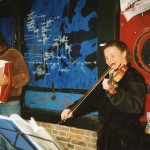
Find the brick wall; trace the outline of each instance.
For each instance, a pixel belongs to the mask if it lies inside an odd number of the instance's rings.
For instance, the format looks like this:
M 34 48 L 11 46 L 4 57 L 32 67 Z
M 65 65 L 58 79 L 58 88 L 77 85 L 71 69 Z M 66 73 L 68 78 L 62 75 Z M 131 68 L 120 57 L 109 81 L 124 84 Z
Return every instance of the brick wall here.
M 45 128 L 49 134 L 57 139 L 62 144 L 65 149 L 66 150 L 96 150 L 96 146 L 97 134 L 95 131 L 85 130 L 77 128 L 65 126 L 54 124 L 49 123 L 37 122 L 39 126 L 41 126 Z

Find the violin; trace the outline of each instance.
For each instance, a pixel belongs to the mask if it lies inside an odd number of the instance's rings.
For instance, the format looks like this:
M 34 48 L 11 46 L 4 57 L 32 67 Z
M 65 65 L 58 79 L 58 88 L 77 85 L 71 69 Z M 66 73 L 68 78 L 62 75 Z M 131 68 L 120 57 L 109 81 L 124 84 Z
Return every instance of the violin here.
M 98 80 L 85 94 L 70 110 L 70 112 L 68 114 L 71 112 L 73 113 L 83 102 L 89 95 L 100 83 L 106 76 L 107 75 L 112 71 L 114 70 L 114 64 L 112 64 L 101 76 Z M 116 73 L 113 77 L 109 82 L 110 82 L 110 86 L 109 93 L 114 94 L 115 94 L 116 91 L 115 88 L 114 84 L 120 81 L 124 75 L 127 69 L 127 66 L 123 65 L 125 66 L 120 67 L 116 72 Z M 65 123 L 67 119 L 64 119 L 58 122 L 59 125 L 60 123 L 60 125 Z
M 123 66 L 119 68 L 113 76 L 111 76 L 110 80 L 108 82 L 109 86 L 109 90 L 107 92 L 111 95 L 113 95 L 117 93 L 116 89 L 118 86 L 117 82 L 118 83 L 124 76 L 126 71 L 127 71 L 128 67 L 125 65 L 123 65 Z
M 106 76 L 107 75 L 113 70 L 114 66 L 114 64 L 112 64 L 101 76 L 97 81 L 85 94 L 80 100 L 79 98 L 79 101 L 73 106 L 68 114 L 71 112 L 73 113 L 84 101 L 89 95 L 100 83 Z M 64 124 L 66 121 L 66 119 L 62 119 L 64 120 L 61 120 L 57 123 L 60 124 Z

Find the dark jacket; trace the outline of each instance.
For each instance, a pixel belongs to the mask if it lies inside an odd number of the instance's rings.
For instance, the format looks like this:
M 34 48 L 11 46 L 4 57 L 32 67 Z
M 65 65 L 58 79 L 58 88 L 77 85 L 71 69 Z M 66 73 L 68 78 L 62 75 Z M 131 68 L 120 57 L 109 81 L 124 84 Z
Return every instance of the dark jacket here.
M 105 90 L 104 91 L 101 84 L 98 85 L 84 101 L 73 114 L 74 117 L 78 117 L 85 114 L 90 113 L 88 112 L 98 111 L 98 118 L 99 122 L 98 127 L 98 136 L 97 149 L 104 150 L 143 150 L 144 141 L 144 130 L 139 121 L 139 117 L 143 114 L 145 101 L 146 90 L 145 81 L 142 75 L 138 71 L 133 68 L 129 66 L 129 67 L 124 76 L 118 83 L 117 93 L 111 96 L 107 94 Z M 70 106 L 67 108 L 71 108 L 74 104 Z

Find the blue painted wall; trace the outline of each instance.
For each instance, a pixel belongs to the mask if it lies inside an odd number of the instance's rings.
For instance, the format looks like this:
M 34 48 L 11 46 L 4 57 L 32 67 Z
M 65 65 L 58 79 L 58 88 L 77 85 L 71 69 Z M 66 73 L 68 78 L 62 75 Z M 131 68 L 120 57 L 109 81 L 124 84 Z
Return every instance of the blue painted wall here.
M 56 110 L 61 111 L 61 110 L 66 108 L 68 105 L 72 104 L 75 100 L 80 98 L 83 95 L 81 94 L 71 94 L 59 92 L 54 93 L 56 94 L 56 99 L 53 99 L 51 93 L 49 92 L 40 92 L 30 91 L 26 91 L 25 100 L 26 98 L 26 107 L 31 108 L 35 108 L 47 110 Z
M 41 0 L 33 0 L 31 11 L 27 15 L 24 19 L 24 38 L 27 48 L 27 52 L 23 55 L 26 61 L 30 72 L 30 80 L 28 84 L 29 87 L 46 88 L 52 88 L 53 83 L 57 89 L 63 89 L 82 90 L 87 90 L 97 81 L 98 77 L 98 69 L 96 60 L 98 47 L 97 26 L 98 15 L 97 12 L 97 0 L 87 0 Z M 25 92 L 24 103 L 26 107 L 31 108 L 37 108 L 45 110 L 56 110 L 60 111 L 65 108 L 76 100 L 80 98 L 84 94 L 75 94 L 71 93 L 55 92 L 56 99 L 52 99 L 52 95 L 55 93 L 47 92 L 43 92 L 27 90 Z M 6 36 L 10 44 L 13 45 L 13 17 L 6 18 L 0 18 L 0 29 Z
M 90 0 L 85 1 L 85 0 L 54 0 L 34 0 L 32 6 L 31 12 L 27 16 L 25 19 L 24 29 L 25 33 L 24 38 L 28 47 L 28 51 L 24 55 L 26 61 L 29 69 L 31 78 L 29 82 L 29 86 L 36 87 L 51 88 L 53 83 L 57 89 L 61 88 L 70 89 L 89 89 L 96 81 L 98 77 L 98 70 L 96 62 L 97 42 L 96 23 L 97 21 L 96 0 L 91 2 L 96 4 L 95 5 L 91 5 Z M 82 96 L 81 94 L 77 94 L 61 93 L 59 92 L 55 93 L 56 99 L 52 101 L 51 96 L 54 93 L 46 92 L 25 91 L 25 103 L 26 107 L 33 108 L 47 109 L 54 110 L 61 110 Z
M 29 83 L 30 86 L 44 87 L 51 88 L 52 83 L 54 83 L 56 88 L 81 89 L 89 89 L 93 83 L 97 80 L 98 74 L 98 70 L 96 64 L 97 38 L 96 30 L 97 12 L 87 8 L 91 6 L 89 6 L 86 0 L 54 0 L 56 1 L 51 0 L 34 0 L 33 2 L 32 9 L 25 20 L 25 35 L 24 37 L 29 51 L 25 54 L 25 58 L 29 67 L 31 79 Z
M 27 45 L 28 50 L 24 55 L 26 61 L 30 72 L 30 80 L 28 84 L 30 87 L 51 88 L 53 83 L 57 89 L 74 89 L 72 90 L 81 89 L 87 90 L 98 80 L 98 70 L 96 61 L 98 41 L 97 32 L 97 0 L 88 0 L 47 0 L 33 0 L 31 11 L 25 19 L 24 28 L 25 33 L 24 38 Z M 65 108 L 70 104 L 72 104 L 75 100 L 80 98 L 83 94 L 74 94 L 58 92 L 55 92 L 56 98 L 55 100 L 52 100 L 52 92 L 26 91 L 25 94 L 25 106 L 29 108 L 36 108 L 50 110 L 61 110 Z

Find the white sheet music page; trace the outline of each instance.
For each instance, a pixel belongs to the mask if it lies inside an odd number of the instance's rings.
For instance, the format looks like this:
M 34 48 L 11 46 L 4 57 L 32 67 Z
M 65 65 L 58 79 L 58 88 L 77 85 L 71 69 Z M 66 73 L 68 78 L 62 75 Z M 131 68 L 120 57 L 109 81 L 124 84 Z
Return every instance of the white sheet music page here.
M 32 142 L 38 149 L 39 150 L 64 150 L 61 144 L 53 137 L 42 127 L 37 125 L 34 119 L 35 118 L 30 118 L 32 119 L 28 122 L 23 119 L 18 115 L 16 114 L 14 114 L 10 116 L 10 118 L 13 122 Z

